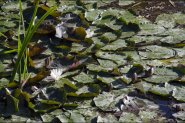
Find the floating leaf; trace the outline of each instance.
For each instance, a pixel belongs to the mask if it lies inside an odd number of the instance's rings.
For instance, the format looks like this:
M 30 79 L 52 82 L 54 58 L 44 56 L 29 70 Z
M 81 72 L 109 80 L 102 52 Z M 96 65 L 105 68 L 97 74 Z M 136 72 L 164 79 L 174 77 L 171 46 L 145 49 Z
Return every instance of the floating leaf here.
M 101 72 L 99 71 L 108 72 L 114 70 L 111 68 L 106 68 L 99 65 L 92 64 L 88 64 L 90 65 L 87 65 L 87 69 L 89 69 L 90 71 Z
M 136 116 L 135 114 L 127 112 L 123 112 L 119 120 L 119 122 L 141 122 L 141 119 Z
M 181 13 L 175 13 L 174 12 L 173 17 L 176 23 L 181 25 L 185 24 L 184 19 L 185 19 L 185 15 Z
M 98 116 L 97 119 L 97 123 L 101 123 L 104 122 L 102 123 L 111 122 L 118 122 L 115 116 L 110 114 L 108 114 L 106 115 L 102 117 L 103 116 Z
M 185 29 L 173 28 L 175 29 L 171 29 L 161 34 L 164 35 L 168 35 L 166 36 L 159 41 L 167 43 L 171 44 L 182 43 L 180 42 L 184 41 L 185 35 Z
M 79 52 L 84 50 L 85 48 L 82 44 L 74 43 L 72 43 L 72 46 L 70 52 L 73 53 L 79 53 Z
M 0 89 L 7 86 L 9 82 L 9 80 L 5 78 L 1 78 L 0 81 Z
M 168 14 L 161 14 L 156 18 L 156 22 L 157 24 L 162 26 L 166 28 L 173 28 L 175 25 L 175 21 L 172 15 Z
M 59 88 L 49 87 L 45 89 L 43 89 L 44 95 L 45 93 L 46 98 L 54 101 L 63 103 L 66 102 L 66 93 L 64 89 L 63 88 Z M 49 104 L 49 103 L 50 102 L 46 103 Z
M 80 74 L 72 78 L 74 79 L 74 80 L 80 83 L 86 84 L 87 83 L 93 83 L 95 81 L 92 77 L 88 75 L 83 72 L 80 73 Z
M 150 89 L 151 87 L 152 89 L 153 84 L 145 82 L 140 82 L 133 85 L 140 91 L 144 93 L 148 92 Z
M 113 61 L 107 60 L 98 59 L 98 61 L 101 67 L 106 68 L 113 68 L 117 67 L 117 63 L 116 65 Z
M 173 118 L 174 117 L 177 119 L 181 119 L 183 123 L 184 120 L 185 122 L 185 118 L 184 115 L 185 117 L 185 112 L 184 111 L 180 111 L 178 112 L 173 114 Z
M 69 118 L 64 115 L 59 115 L 57 116 L 56 116 L 60 121 L 61 122 L 65 123 L 63 122 L 69 122 Z M 48 122 L 47 120 L 46 122 Z
M 19 11 L 19 2 L 17 1 L 10 1 L 12 2 L 8 2 L 4 4 L 1 8 L 2 10 L 6 12 L 13 11 Z M 23 10 L 27 8 L 27 4 L 25 1 L 22 6 Z
M 171 90 L 166 89 L 168 88 L 157 86 L 152 86 L 154 87 L 150 88 L 149 92 L 150 92 L 154 94 L 162 96 L 166 96 L 166 97 L 170 95 Z
M 70 118 L 71 122 L 78 123 L 79 122 L 83 123 L 86 122 L 85 119 L 82 114 L 79 114 L 81 113 L 77 111 L 73 111 L 72 113 L 71 111 L 71 115 Z
M 45 114 L 41 116 L 43 122 L 52 122 L 52 121 L 54 118 L 54 116 L 47 114 Z
M 169 80 L 174 80 L 178 78 L 179 77 L 178 73 L 174 72 L 173 69 L 168 68 L 164 67 L 158 67 L 154 68 L 154 75 L 150 76 L 152 77 L 145 78 L 145 82 L 146 81 L 154 83 L 163 83 L 171 81 Z
M 107 51 L 111 50 L 114 51 L 118 49 L 127 47 L 127 42 L 126 44 L 125 40 L 124 40 L 119 39 L 101 48 L 103 50 L 109 50 Z
M 149 46 L 141 48 L 141 50 L 146 50 L 144 51 L 139 51 L 139 55 L 143 58 L 141 59 L 159 59 L 166 58 L 170 58 L 174 56 L 174 51 L 172 49 L 164 47 L 159 46 L 155 46 L 155 45 L 153 46 Z M 162 51 L 164 52 L 161 52 Z
M 104 111 L 108 110 L 110 107 L 108 107 L 112 105 L 110 104 L 113 103 L 114 99 L 114 95 L 113 95 L 109 93 L 103 92 L 103 93 L 99 95 L 93 99 L 94 102 L 97 107 Z
M 92 10 L 85 12 L 85 18 L 89 21 L 94 21 L 98 19 L 99 17 L 99 13 L 100 15 L 101 11 L 94 9 L 96 10 Z
M 152 111 L 140 111 L 139 114 L 140 118 L 141 116 L 142 122 L 151 122 L 155 119 L 159 122 L 164 122 L 164 120 L 165 122 L 164 117 L 159 117 L 157 113 L 158 112 Z
M 163 34 L 165 32 L 165 28 L 162 26 L 154 24 L 144 24 L 140 25 L 140 27 L 141 31 L 137 34 L 142 35 L 148 35 Z
M 183 87 L 178 87 L 174 88 L 172 96 L 176 99 L 176 100 L 185 102 L 185 88 Z
M 100 58 L 111 60 L 118 64 L 118 65 L 122 65 L 126 63 L 126 59 L 125 61 L 126 57 L 125 55 L 121 55 L 109 52 L 98 51 L 97 53 L 96 51 L 96 56 Z

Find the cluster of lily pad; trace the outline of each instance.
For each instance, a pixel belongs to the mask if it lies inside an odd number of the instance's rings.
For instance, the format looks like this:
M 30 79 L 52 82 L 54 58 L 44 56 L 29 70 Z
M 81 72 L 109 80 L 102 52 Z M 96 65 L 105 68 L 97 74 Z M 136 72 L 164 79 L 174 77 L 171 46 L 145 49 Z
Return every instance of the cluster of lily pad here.
M 50 18 L 43 23 L 37 31 L 29 45 L 28 60 L 29 61 L 28 68 L 30 75 L 29 79 L 22 82 L 18 82 L 18 76 L 13 83 L 8 81 L 11 74 L 12 68 L 17 57 L 14 50 L 17 46 L 17 36 L 16 31 L 5 24 L 4 27 L 6 30 L 0 29 L 5 37 L 1 36 L 0 52 L 4 57 L 0 59 L 0 121 L 8 120 L 13 121 L 25 121 L 29 122 L 41 120 L 45 122 L 55 121 L 66 122 L 91 122 L 95 121 L 100 122 L 150 122 L 154 121 L 163 122 L 167 122 L 170 118 L 181 121 L 185 120 L 184 114 L 185 90 L 184 82 L 185 66 L 184 62 L 185 50 L 184 46 L 185 34 L 184 23 L 185 15 L 181 13 L 167 14 L 162 14 L 157 17 L 154 23 L 143 17 L 133 15 L 130 11 L 122 9 L 98 9 L 99 2 L 84 2 L 77 0 L 76 3 L 69 3 L 61 2 L 58 8 L 57 12 L 53 13 Z M 177 103 L 168 108 L 173 116 L 167 116 L 165 111 L 161 110 L 161 105 L 149 96 L 155 95 L 159 98 L 165 98 L 170 102 Z M 1 8 L 1 17 L 4 17 L 6 12 L 15 11 L 8 6 L 18 5 L 14 1 L 4 4 Z M 14 16 L 9 18 L 8 22 L 15 24 L 14 29 L 19 18 L 14 19 L 15 13 Z M 39 9 L 43 10 L 49 6 L 41 4 Z M 25 2 L 25 8 L 25 12 L 29 8 L 29 4 Z

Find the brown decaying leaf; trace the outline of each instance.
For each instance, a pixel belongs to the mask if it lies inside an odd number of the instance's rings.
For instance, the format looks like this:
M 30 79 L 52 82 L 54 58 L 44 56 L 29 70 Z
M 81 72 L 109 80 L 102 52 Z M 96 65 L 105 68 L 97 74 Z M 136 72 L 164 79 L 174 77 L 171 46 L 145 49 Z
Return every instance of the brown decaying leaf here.
M 42 46 L 44 45 L 40 43 L 37 43 L 33 45 L 30 44 L 29 47 L 28 45 L 29 51 L 28 55 L 29 53 L 29 57 L 32 57 L 40 54 L 46 50 L 47 48 Z

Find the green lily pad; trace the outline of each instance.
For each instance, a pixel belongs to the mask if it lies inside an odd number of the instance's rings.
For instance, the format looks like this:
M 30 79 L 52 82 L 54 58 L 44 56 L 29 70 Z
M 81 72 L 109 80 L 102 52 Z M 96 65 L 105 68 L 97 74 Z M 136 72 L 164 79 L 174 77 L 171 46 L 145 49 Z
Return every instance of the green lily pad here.
M 43 122 L 52 122 L 52 121 L 54 118 L 54 116 L 47 114 L 45 114 L 41 116 Z
M 1 8 L 2 10 L 6 12 L 12 11 L 16 12 L 14 11 L 19 11 L 19 2 L 17 1 L 10 1 L 12 2 L 8 2 L 4 4 Z M 27 8 L 27 4 L 25 1 L 22 5 L 23 10 Z
M 99 65 L 93 64 L 88 64 L 87 67 L 88 70 L 98 72 L 103 71 L 104 72 L 108 72 L 113 70 L 114 69 L 110 67 L 109 69 L 108 67 L 106 68 Z
M 9 84 L 9 80 L 5 78 L 1 78 L 0 81 L 0 89 L 8 85 Z
M 103 93 L 99 95 L 93 99 L 94 102 L 97 107 L 104 111 L 109 110 L 109 108 L 112 108 L 108 106 L 111 106 L 111 102 L 112 104 L 114 100 L 114 95 L 110 94 L 112 93 L 103 92 Z
M 146 122 L 151 122 L 155 119 L 159 122 L 164 122 L 164 116 L 163 118 L 158 116 L 157 112 L 153 111 L 140 111 L 139 114 L 140 118 L 141 116 L 142 122 L 148 123 Z
M 114 122 L 114 123 L 118 122 L 115 116 L 110 114 L 109 114 L 107 115 L 106 115 L 102 117 L 103 116 L 98 116 L 97 119 L 97 123 L 103 123 Z
M 166 31 L 164 27 L 159 25 L 153 24 L 144 24 L 140 25 L 140 27 L 141 31 L 137 33 L 139 34 L 137 35 L 151 35 L 162 34 Z
M 98 59 L 98 61 L 101 67 L 106 68 L 113 68 L 117 67 L 117 63 L 116 65 L 113 61 L 108 60 Z
M 141 59 L 159 59 L 166 58 L 170 58 L 174 56 L 174 51 L 171 49 L 165 47 L 157 46 L 153 45 L 155 46 L 147 46 L 140 49 L 142 50 L 146 50 L 144 51 L 139 51 L 139 55 L 143 58 Z
M 162 96 L 166 96 L 166 97 L 170 95 L 171 90 L 164 87 L 157 86 L 153 86 L 153 87 L 149 89 L 149 93 L 150 92 L 154 94 Z
M 181 122 L 184 122 L 185 120 L 185 116 L 184 118 L 185 114 L 185 111 L 179 111 L 179 112 L 172 114 L 174 118 L 175 116 L 176 119 L 180 119 L 184 121 Z
M 86 12 L 85 13 L 85 18 L 89 21 L 94 21 L 98 19 L 101 12 L 102 11 L 94 9 Z
M 77 82 L 85 84 L 89 83 L 93 83 L 95 81 L 91 76 L 86 74 L 83 72 L 80 73 L 80 74 L 74 77 L 73 76 L 73 80 L 77 81 Z
M 83 96 L 87 95 L 88 97 L 88 94 L 91 98 L 91 94 L 94 95 L 98 95 L 100 91 L 100 87 L 98 85 L 94 84 L 87 86 L 83 86 L 83 87 L 78 89 L 78 91 L 76 91 L 76 95 L 77 94 L 80 96 L 85 95 Z
M 110 42 L 116 40 L 117 36 L 111 32 L 107 32 L 103 34 L 100 38 L 103 42 Z M 103 41 L 106 40 L 108 41 Z
M 164 67 L 155 67 L 154 70 L 154 75 L 150 76 L 152 77 L 145 78 L 145 82 L 146 81 L 154 83 L 165 83 L 171 81 L 169 80 L 174 80 L 178 78 L 179 77 L 178 72 L 177 74 L 174 70 L 173 72 L 173 69 L 168 68 Z
M 78 86 L 77 88 L 75 84 L 73 84 L 73 82 L 68 79 L 64 78 L 62 78 L 58 81 L 56 81 L 54 86 L 58 88 L 62 88 L 66 85 L 67 86 L 74 90 L 78 90 Z
M 125 40 L 119 39 L 109 44 L 104 46 L 105 47 L 100 48 L 103 50 L 112 51 L 116 51 L 118 49 L 127 47 L 127 42 L 126 44 Z
M 127 112 L 123 112 L 119 120 L 119 122 L 141 122 L 141 119 L 134 114 L 132 113 Z
M 54 87 L 50 86 L 52 87 L 45 88 L 44 87 L 43 92 L 46 98 L 50 100 L 52 100 L 58 102 L 64 103 L 66 100 L 66 93 L 64 89 L 59 87 L 57 88 L 53 86 Z
M 15 27 L 17 25 L 12 21 L 0 21 L 0 25 L 5 27 L 10 28 Z
M 25 117 L 20 116 L 16 115 L 12 115 L 11 118 L 12 116 L 11 121 L 12 122 L 26 122 L 28 119 Z
M 83 123 L 86 122 L 85 119 L 82 114 L 79 114 L 81 113 L 77 111 L 73 111 L 72 113 L 71 111 L 70 121 L 75 123 L 79 123 L 79 122 Z
M 181 25 L 185 24 L 184 19 L 185 21 L 185 15 L 181 13 L 174 13 L 173 16 L 176 23 Z
M 101 17 L 102 18 L 106 18 L 108 16 L 113 16 L 117 17 L 118 16 L 120 11 L 119 10 L 110 8 L 111 9 L 108 9 L 102 12 Z
M 78 53 L 86 48 L 81 44 L 77 43 L 72 43 L 72 47 L 71 48 L 70 53 Z
M 171 29 L 161 34 L 164 35 L 168 35 L 160 40 L 162 42 L 173 44 L 178 43 L 182 43 L 180 42 L 184 41 L 185 37 L 185 29 L 176 28 L 172 28 L 174 29 Z
M 177 87 L 173 89 L 173 94 L 172 95 L 176 100 L 185 102 L 185 89 L 182 85 L 182 87 Z
M 61 122 L 69 122 L 69 118 L 64 115 L 61 114 L 61 115 L 56 116 L 60 121 Z
M 153 43 L 151 42 L 159 40 L 161 39 L 161 37 L 155 36 L 142 36 L 136 35 L 134 36 L 130 37 L 132 38 L 127 39 L 128 42 L 141 43 L 151 43 L 149 42 Z
M 153 84 L 142 81 L 143 82 L 140 82 L 133 85 L 140 91 L 144 93 L 148 92 L 151 88 L 152 88 Z
M 121 12 L 120 10 L 120 15 L 118 16 L 118 20 L 122 22 L 127 25 L 130 23 L 137 24 L 138 24 L 139 21 L 138 20 L 136 17 L 137 16 L 135 16 L 128 11 L 124 10 L 122 10 Z
M 133 31 L 125 31 L 127 32 L 122 32 L 120 37 L 121 39 L 128 38 L 135 35 L 135 32 Z
M 135 3 L 135 0 L 129 0 L 127 1 L 119 1 L 119 5 L 123 6 L 128 5 Z
M 157 24 L 162 26 L 166 28 L 173 28 L 175 26 L 175 22 L 174 18 L 172 14 L 161 14 L 156 18 L 156 22 Z
M 108 18 L 100 19 L 96 20 L 91 23 L 94 24 L 98 26 L 105 26 L 105 24 L 114 23 L 116 22 L 114 21 L 112 21 L 112 17 L 106 17 Z
M 112 87 L 115 88 L 124 88 L 125 87 L 125 83 L 127 83 L 126 78 L 121 77 L 123 78 L 121 78 L 110 76 L 101 77 L 103 76 L 97 76 L 97 79 L 102 82 L 109 85 L 112 84 Z
M 100 58 L 111 60 L 118 64 L 118 65 L 122 65 L 126 63 L 126 59 L 125 61 L 126 57 L 125 55 L 116 54 L 109 52 L 98 51 L 97 53 L 96 51 L 96 56 Z

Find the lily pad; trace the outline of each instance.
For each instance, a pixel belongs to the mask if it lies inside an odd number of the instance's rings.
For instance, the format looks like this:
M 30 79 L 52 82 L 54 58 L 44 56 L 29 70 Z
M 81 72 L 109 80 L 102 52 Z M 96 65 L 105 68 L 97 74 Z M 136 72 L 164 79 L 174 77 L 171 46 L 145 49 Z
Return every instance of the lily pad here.
M 174 18 L 172 14 L 171 15 L 169 14 L 161 14 L 156 18 L 156 22 L 157 24 L 162 26 L 166 28 L 173 28 L 175 26 L 175 22 Z
M 72 78 L 74 79 L 74 80 L 80 83 L 86 84 L 89 83 L 93 83 L 95 81 L 92 77 L 88 75 L 83 72 L 80 73 L 80 74 Z
M 170 95 L 171 90 L 164 87 L 156 86 L 154 86 L 148 91 L 154 94 L 162 96 L 166 96 L 166 97 Z
M 162 34 L 166 31 L 164 27 L 159 25 L 153 24 L 142 24 L 141 26 L 140 24 L 141 31 L 137 34 L 140 35 L 151 35 Z
M 117 67 L 117 63 L 116 65 L 113 61 L 108 60 L 98 59 L 98 61 L 101 67 L 106 68 L 113 68 Z
M 153 45 L 155 46 L 147 46 L 140 49 L 145 51 L 139 51 L 139 55 L 143 58 L 141 59 L 156 59 L 169 58 L 173 57 L 175 53 L 174 52 L 173 50 L 165 47 L 157 46 Z M 164 52 L 161 52 L 162 51 Z
M 113 123 L 118 122 L 115 116 L 110 114 L 106 115 L 104 117 L 100 116 L 97 117 L 97 123 L 101 123 L 104 122 L 102 123 L 111 122 L 115 122 Z
M 98 19 L 101 12 L 101 11 L 93 9 L 94 10 L 92 10 L 85 12 L 85 18 L 89 21 L 94 21 Z
M 141 119 L 134 114 L 132 113 L 127 112 L 123 112 L 119 120 L 119 122 L 141 122 Z
M 2 10 L 6 12 L 13 11 L 19 11 L 19 2 L 17 1 L 10 1 L 12 2 L 8 2 L 1 7 Z M 24 2 L 22 6 L 23 10 L 27 8 L 27 3 Z
M 100 52 L 96 52 L 96 56 L 100 58 L 111 60 L 115 62 L 119 65 L 122 65 L 126 63 L 126 59 L 125 61 L 126 57 L 125 55 L 115 54 L 110 52 L 106 52 L 98 51 Z
M 103 50 L 112 51 L 116 51 L 118 49 L 127 47 L 127 42 L 126 44 L 125 40 L 119 39 L 101 48 Z
M 70 121 L 76 123 L 81 122 L 82 123 L 86 122 L 85 119 L 82 114 L 79 114 L 81 113 L 77 111 L 73 111 L 72 113 L 71 111 Z
M 103 93 L 99 95 L 93 99 L 94 102 L 97 107 L 104 111 L 108 110 L 112 107 L 108 107 L 111 106 L 111 102 L 112 104 L 114 100 L 114 95 L 111 94 L 106 92 L 103 92 Z
M 185 121 L 185 117 L 183 116 L 185 116 L 185 112 L 183 111 L 179 111 L 181 112 L 174 113 L 173 116 L 174 117 L 177 119 L 181 119 L 181 120 Z
M 185 102 L 185 88 L 183 87 L 178 87 L 174 88 L 172 96 L 176 99 L 176 100 Z

